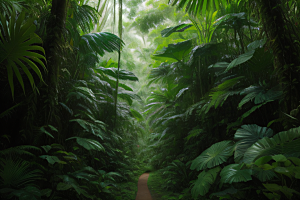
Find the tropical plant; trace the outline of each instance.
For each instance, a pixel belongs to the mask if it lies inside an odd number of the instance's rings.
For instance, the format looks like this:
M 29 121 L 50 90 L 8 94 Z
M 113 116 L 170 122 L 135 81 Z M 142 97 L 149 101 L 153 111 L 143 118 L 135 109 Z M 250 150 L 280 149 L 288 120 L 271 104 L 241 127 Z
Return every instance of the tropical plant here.
M 260 127 L 256 125 L 244 125 L 242 128 L 237 130 L 234 138 L 239 140 L 235 145 L 235 155 L 238 155 L 241 159 L 236 160 L 238 163 L 226 165 L 221 171 L 219 167 L 220 175 L 220 187 L 227 182 L 228 184 L 251 181 L 253 176 L 257 177 L 262 182 L 270 181 L 278 178 L 277 174 L 284 174 L 289 177 L 296 177 L 299 169 L 292 164 L 291 160 L 294 160 L 295 164 L 297 165 L 300 150 L 295 145 L 294 141 L 297 141 L 299 129 L 299 127 L 283 132 L 281 132 L 273 136 L 273 131 L 264 127 Z M 201 165 L 196 170 L 203 170 L 200 174 L 192 189 L 192 193 L 195 198 L 199 195 L 203 196 L 208 193 L 209 189 L 216 178 L 217 174 L 211 178 L 210 171 L 205 171 L 206 168 L 204 164 L 214 160 L 219 160 L 219 162 L 215 161 L 213 165 L 207 166 L 208 168 L 217 166 L 222 164 L 221 159 L 226 162 L 228 158 L 225 157 L 228 151 L 226 148 L 222 148 L 222 144 L 228 144 L 228 140 L 218 143 L 213 145 L 192 162 L 191 169 L 195 169 L 201 158 Z M 298 194 L 295 190 L 287 187 L 288 193 L 284 194 L 290 199 L 294 192 Z M 270 141 L 267 148 L 272 148 L 272 143 L 277 147 L 272 150 L 274 151 L 262 148 L 267 144 L 263 141 Z M 280 195 L 276 193 L 264 193 L 270 200 L 272 195 Z M 277 189 L 272 190 L 270 188 L 269 191 L 282 191 L 277 184 Z M 273 159 L 273 160 L 277 161 L 271 165 L 266 163 Z M 205 155 L 207 151 L 209 155 L 214 155 L 214 158 Z M 290 161 L 285 156 L 285 155 L 289 157 L 293 156 Z M 292 152 L 288 146 L 294 147 Z M 268 189 L 269 184 L 263 184 Z M 254 153 L 254 149 L 258 150 Z M 277 148 L 281 146 L 284 148 Z
M 45 54 L 44 48 L 35 44 L 39 43 L 43 43 L 39 36 L 34 33 L 36 27 L 33 23 L 33 19 L 28 20 L 24 23 L 25 16 L 25 12 L 20 13 L 20 15 L 16 18 L 16 12 L 14 9 L 10 19 L 7 24 L 7 22 L 4 15 L 0 15 L 2 27 L 0 33 L 1 41 L 1 51 L 0 64 L 2 69 L 6 67 L 7 74 L 7 78 L 11 89 L 12 97 L 14 97 L 14 73 L 17 78 L 24 92 L 25 92 L 25 85 L 21 74 L 19 69 L 21 69 L 26 75 L 30 82 L 32 89 L 35 90 L 36 88 L 35 82 L 32 74 L 29 70 L 33 70 L 42 81 L 43 81 L 42 75 L 39 68 L 36 63 L 38 63 L 42 68 L 46 69 L 44 62 L 46 61 L 45 57 L 42 55 Z

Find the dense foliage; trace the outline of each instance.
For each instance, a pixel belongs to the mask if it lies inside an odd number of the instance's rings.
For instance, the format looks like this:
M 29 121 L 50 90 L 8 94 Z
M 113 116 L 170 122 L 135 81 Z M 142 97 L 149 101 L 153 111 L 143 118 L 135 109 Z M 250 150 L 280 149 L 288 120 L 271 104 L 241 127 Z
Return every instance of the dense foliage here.
M 299 71 L 300 59 L 299 38 L 299 0 L 172 0 L 168 1 L 142 0 L 122 1 L 94 0 L 1 0 L 0 5 L 0 41 L 1 107 L 0 114 L 2 130 L 0 134 L 0 196 L 4 199 L 110 199 L 133 199 L 135 194 L 134 186 L 140 173 L 147 170 L 157 170 L 150 179 L 151 189 L 159 191 L 158 199 L 298 199 L 300 194 L 300 114 Z
M 108 32 L 98 32 L 103 21 L 107 18 L 104 11 L 108 6 L 107 2 L 102 2 L 93 7 L 90 1 L 11 1 L 0 1 L 1 19 L 0 43 L 1 49 L 0 63 L 1 67 L 1 85 L 1 127 L 0 196 L 4 199 L 110 199 L 117 198 L 116 192 L 120 190 L 119 183 L 128 182 L 138 175 L 138 165 L 140 161 L 136 159 L 137 149 L 136 143 L 138 131 L 135 125 L 134 109 L 130 108 L 133 100 L 140 98 L 125 81 L 138 81 L 137 77 L 130 71 L 116 68 L 117 63 L 110 59 L 103 59 L 104 54 L 110 52 L 119 52 L 124 45 L 123 41 L 117 36 Z
M 299 117 L 298 113 L 299 99 L 298 94 L 299 74 L 298 65 L 299 53 L 298 5 L 299 1 L 219 1 L 201 0 L 195 1 L 180 0 L 169 2 L 179 8 L 184 8 L 188 14 L 170 26 L 163 24 L 148 34 L 153 37 L 156 48 L 152 56 L 155 61 L 149 77 L 149 84 L 152 89 L 145 106 L 145 112 L 152 136 L 149 151 L 152 166 L 159 170 L 165 180 L 164 189 L 179 193 L 177 199 L 299 199 L 299 188 Z

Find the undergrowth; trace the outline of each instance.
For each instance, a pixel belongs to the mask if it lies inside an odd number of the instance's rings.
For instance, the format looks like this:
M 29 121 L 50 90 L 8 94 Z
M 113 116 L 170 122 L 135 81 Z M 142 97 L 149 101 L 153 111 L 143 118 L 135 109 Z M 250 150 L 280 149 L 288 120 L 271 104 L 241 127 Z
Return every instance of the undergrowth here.
M 158 170 L 150 173 L 147 184 L 153 200 L 170 200 L 188 199 L 184 197 L 184 194 L 180 193 L 176 193 L 169 191 L 168 192 L 164 186 L 166 184 L 162 176 L 162 171 Z

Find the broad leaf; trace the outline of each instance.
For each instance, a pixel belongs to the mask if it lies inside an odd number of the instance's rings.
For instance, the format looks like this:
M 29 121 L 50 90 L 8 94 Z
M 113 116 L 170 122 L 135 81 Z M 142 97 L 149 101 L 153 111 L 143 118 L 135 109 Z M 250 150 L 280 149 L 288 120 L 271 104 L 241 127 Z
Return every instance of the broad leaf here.
M 210 195 L 210 199 L 212 196 L 222 197 L 225 196 L 229 194 L 235 194 L 239 191 L 231 185 L 231 187 L 219 192 L 213 193 Z
M 211 186 L 214 182 L 215 181 L 219 171 L 222 169 L 218 166 L 218 167 L 211 169 L 208 171 L 202 171 L 198 176 L 198 178 L 194 184 L 194 185 L 191 191 L 193 198 L 197 198 L 198 195 L 205 196 L 203 195 L 207 194 Z
M 257 40 L 247 45 L 247 49 L 249 50 L 253 50 L 258 48 L 262 48 L 266 42 L 266 39 L 260 39 L 262 40 Z
M 105 150 L 103 146 L 97 141 L 92 139 L 77 137 L 72 137 L 65 140 L 67 140 L 76 139 L 76 142 L 81 146 L 88 150 L 92 150 L 103 151 Z
M 164 47 L 162 50 L 158 51 L 153 55 L 153 59 L 164 61 L 165 60 L 176 61 L 180 61 L 185 57 L 183 56 L 188 55 L 189 51 L 192 47 L 192 40 L 189 40 L 181 42 L 174 44 L 169 44 L 168 47 Z M 163 58 L 163 60 L 160 59 Z M 171 60 L 169 59 L 170 57 L 171 59 Z
M 243 95 L 247 94 L 246 95 L 240 102 L 238 107 L 240 108 L 245 104 L 248 102 L 253 100 L 254 98 L 254 103 L 257 104 L 266 103 L 264 102 L 272 101 L 280 99 L 283 95 L 283 92 L 280 86 L 279 85 L 269 89 L 265 88 L 261 86 L 251 86 L 247 88 L 246 88 L 239 94 Z
M 265 182 L 271 180 L 275 178 L 278 178 L 276 174 L 273 170 L 266 170 L 258 168 L 254 168 L 253 171 L 253 175 L 257 178 L 262 182 Z
M 59 190 L 67 190 L 71 188 L 75 189 L 76 192 L 80 195 L 80 194 L 84 194 L 86 197 L 87 193 L 87 192 L 79 186 L 78 182 L 74 179 L 67 175 L 56 175 L 64 181 L 59 183 L 58 184 L 56 189 Z
M 118 91 L 118 97 L 119 97 L 125 100 L 129 103 L 130 107 L 132 104 L 132 99 L 138 100 L 142 100 L 141 99 L 138 95 L 133 92 L 125 90 L 121 88 Z
M 101 67 L 97 67 L 96 70 L 97 72 L 101 73 L 101 72 L 105 74 L 115 78 L 119 77 L 119 79 L 121 80 L 125 80 L 138 81 L 138 79 L 132 72 L 122 69 L 119 70 L 119 76 L 118 75 L 118 69 L 116 68 L 109 68 Z
M 241 55 L 237 58 L 232 61 L 228 66 L 225 71 L 226 72 L 227 72 L 231 69 L 237 66 L 238 65 L 242 64 L 250 60 L 253 56 L 255 52 L 255 50 L 251 50 Z
M 221 180 L 219 180 L 223 183 L 227 183 L 231 184 L 234 182 L 246 182 L 252 180 L 251 174 L 252 176 L 252 170 L 250 169 L 242 169 L 241 170 L 242 166 L 241 164 L 231 164 L 225 167 L 224 167 L 220 174 L 221 176 Z
M 244 155 L 244 154 L 247 150 L 250 147 L 256 142 L 260 139 L 264 138 L 265 137 L 272 137 L 273 135 L 273 131 L 270 129 L 265 127 L 261 127 L 255 124 L 251 124 L 253 125 L 244 125 L 239 129 L 237 130 L 235 134 L 234 139 L 239 140 L 236 144 L 235 147 L 235 152 L 234 154 L 235 160 L 239 161 Z
M 272 138 L 270 138 L 266 137 L 258 141 L 249 148 L 246 152 L 244 156 L 244 162 L 249 164 L 255 162 L 258 158 L 269 155 L 274 155 L 281 154 L 287 157 L 292 156 L 296 156 L 296 157 L 300 155 L 300 127 L 298 127 L 277 134 Z
M 49 145 L 44 145 L 46 146 L 41 146 L 46 152 L 47 153 L 53 148 Z
M 281 192 L 289 199 L 291 199 L 294 193 L 295 194 L 300 195 L 300 193 L 297 191 L 286 186 L 282 186 L 275 184 L 262 184 L 266 187 L 265 188 L 271 192 L 275 192 L 275 193 L 280 191 Z
M 135 118 L 139 121 L 143 121 L 144 119 L 144 118 L 141 113 L 136 110 L 132 108 L 130 108 L 131 113 L 133 116 Z
M 176 32 L 182 32 L 192 26 L 194 25 L 190 24 L 183 24 L 185 23 L 178 25 L 173 27 L 167 28 L 161 31 L 161 36 L 163 37 L 167 37 L 173 33 Z
M 45 159 L 52 165 L 57 162 L 58 163 L 62 164 L 66 164 L 66 162 L 65 161 L 61 161 L 58 157 L 54 156 L 47 155 L 43 155 L 41 156 L 40 157 L 40 158 Z
M 229 157 L 232 156 L 233 152 L 233 142 L 231 141 L 223 141 L 214 144 L 203 152 L 194 160 L 193 161 L 191 167 L 192 170 L 197 169 L 198 171 L 201 170 L 214 167 L 223 163 L 226 162 Z
M 257 26 L 257 23 L 251 20 L 248 20 L 247 18 L 247 14 L 244 12 L 240 12 L 242 13 L 233 13 L 227 14 L 215 21 L 214 26 L 217 26 L 217 28 L 224 28 L 228 30 L 229 28 L 232 29 L 239 31 L 243 26 Z
M 50 137 L 53 138 L 55 137 L 50 133 L 43 127 L 41 127 L 40 130 L 40 132 L 44 133 Z

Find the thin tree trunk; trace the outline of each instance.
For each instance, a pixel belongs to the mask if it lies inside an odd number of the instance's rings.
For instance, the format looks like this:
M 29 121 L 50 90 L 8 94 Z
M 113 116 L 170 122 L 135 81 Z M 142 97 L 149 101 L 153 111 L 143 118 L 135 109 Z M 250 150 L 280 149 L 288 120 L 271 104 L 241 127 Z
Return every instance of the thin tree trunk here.
M 116 127 L 117 119 L 117 104 L 118 92 L 119 76 L 120 67 L 121 63 L 120 65 L 121 53 L 121 40 L 120 42 L 120 43 L 118 55 L 118 66 L 117 77 L 116 86 L 115 93 L 116 91 L 115 98 L 115 120 L 114 124 Z M 119 0 L 119 26 L 118 24 L 119 35 L 120 39 L 122 39 L 122 0 Z

